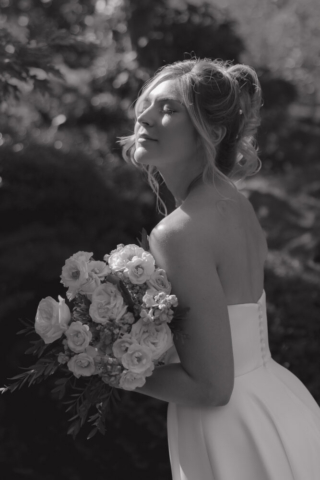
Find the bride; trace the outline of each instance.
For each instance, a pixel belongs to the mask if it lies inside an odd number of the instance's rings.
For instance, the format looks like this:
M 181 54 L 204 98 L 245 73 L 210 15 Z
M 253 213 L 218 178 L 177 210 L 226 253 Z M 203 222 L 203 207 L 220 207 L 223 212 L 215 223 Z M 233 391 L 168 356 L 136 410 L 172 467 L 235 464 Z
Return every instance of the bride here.
M 235 181 L 258 170 L 260 164 L 253 139 L 260 122 L 261 90 L 255 70 L 245 65 L 231 65 L 227 62 L 195 59 L 164 66 L 147 84 L 136 102 L 136 122 L 134 135 L 122 139 L 125 159 L 146 171 L 151 185 L 162 205 L 156 173 L 160 174 L 176 201 L 177 208 L 154 228 L 150 236 L 150 248 L 158 266 L 165 269 L 181 306 L 190 308 L 181 324 L 184 336 L 178 338 L 166 356 L 165 365 L 157 368 L 138 392 L 169 402 L 167 422 L 169 449 L 173 480 L 315 480 L 320 478 L 320 409 L 313 397 L 296 376 L 273 360 L 269 351 L 264 282 L 264 264 L 267 254 L 266 239 L 250 203 L 237 189 Z

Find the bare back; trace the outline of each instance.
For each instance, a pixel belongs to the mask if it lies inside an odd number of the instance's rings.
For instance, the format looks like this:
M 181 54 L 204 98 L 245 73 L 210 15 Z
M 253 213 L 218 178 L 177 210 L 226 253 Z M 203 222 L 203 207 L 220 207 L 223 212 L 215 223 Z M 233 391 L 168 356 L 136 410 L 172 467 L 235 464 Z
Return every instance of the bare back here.
M 182 232 L 188 223 L 188 236 L 193 235 L 201 242 L 201 233 L 198 220 L 201 216 L 202 222 L 212 235 L 212 248 L 217 250 L 214 257 L 218 259 L 217 270 L 223 291 L 228 305 L 251 303 L 256 303 L 262 294 L 264 281 L 264 265 L 268 249 L 265 235 L 261 227 L 251 204 L 247 198 L 229 185 L 225 184 L 219 191 L 230 200 L 222 200 L 216 190 L 212 187 L 208 186 L 193 192 L 183 204 L 158 224 L 152 233 L 160 229 L 169 233 L 173 230 Z M 161 266 L 161 257 L 157 258 L 157 244 L 151 233 L 150 246 L 159 266 Z

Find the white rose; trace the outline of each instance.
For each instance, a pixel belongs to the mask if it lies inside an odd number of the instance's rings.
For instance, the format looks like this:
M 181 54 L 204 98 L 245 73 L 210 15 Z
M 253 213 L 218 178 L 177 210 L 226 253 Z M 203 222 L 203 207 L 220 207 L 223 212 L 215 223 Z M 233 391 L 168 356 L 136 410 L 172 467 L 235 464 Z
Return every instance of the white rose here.
M 69 361 L 67 365 L 70 371 L 78 378 L 81 376 L 92 376 L 95 372 L 95 365 L 94 360 L 91 356 L 84 352 L 82 352 L 72 357 Z
M 130 345 L 126 353 L 122 357 L 121 361 L 123 366 L 127 369 L 134 373 L 138 374 L 142 374 L 151 368 L 153 364 L 152 359 L 152 353 L 151 349 L 136 343 L 132 343 L 134 344 Z
M 147 280 L 147 285 L 151 288 L 153 288 L 159 291 L 163 291 L 167 294 L 170 294 L 171 290 L 171 285 L 167 278 L 167 276 L 165 270 L 161 269 L 156 269 L 149 280 Z
M 131 391 L 135 389 L 144 385 L 146 381 L 146 377 L 151 375 L 153 370 L 152 366 L 151 368 L 145 371 L 143 375 L 141 374 L 137 374 L 130 371 L 125 370 L 121 375 L 119 383 L 119 385 L 122 389 Z
M 116 358 L 121 359 L 123 355 L 128 352 L 129 347 L 133 344 L 138 342 L 129 335 L 130 334 L 124 334 L 123 337 L 115 341 L 112 347 L 112 349 L 113 353 Z
M 154 272 L 155 266 L 155 261 L 152 255 L 147 252 L 143 252 L 140 258 L 136 256 L 132 258 L 132 260 L 128 262 L 124 271 L 125 275 L 127 275 L 130 280 L 133 284 L 142 284 L 149 280 Z
M 92 252 L 84 252 L 80 251 L 72 256 L 66 260 L 64 267 L 62 268 L 61 281 L 65 287 L 68 287 L 68 298 L 71 299 L 75 297 L 79 290 L 82 285 L 87 282 L 88 276 L 88 266 L 89 260 L 93 254 Z
M 116 271 L 120 271 L 126 268 L 128 262 L 132 260 L 133 257 L 141 257 L 145 250 L 137 245 L 131 244 L 124 246 L 123 244 L 119 244 L 116 249 L 112 251 L 110 255 L 104 257 L 108 262 L 112 270 Z
M 105 282 L 107 283 L 102 284 L 93 292 L 92 297 L 92 303 L 90 306 L 89 313 L 93 321 L 98 323 L 105 324 L 111 319 L 113 320 L 117 320 L 123 316 L 126 312 L 127 307 L 124 303 L 123 297 L 117 287 L 109 282 Z
M 111 273 L 111 269 L 105 262 L 101 261 L 91 261 L 90 263 L 89 261 L 88 268 L 89 272 L 92 272 L 100 278 L 108 275 Z
M 152 354 L 152 360 L 155 360 L 161 357 L 173 344 L 172 334 L 170 329 L 166 323 L 163 323 L 159 325 L 155 325 L 154 323 L 149 323 L 147 324 L 141 319 L 133 325 L 130 333 L 131 337 L 137 341 L 141 345 L 146 347 L 151 350 Z
M 51 343 L 61 337 L 63 333 L 67 330 L 71 317 L 70 311 L 63 298 L 59 296 L 59 303 L 51 297 L 47 297 L 41 300 L 37 310 L 35 322 L 35 330 L 42 338 L 46 344 Z
M 78 353 L 85 351 L 89 344 L 92 338 L 92 334 L 89 329 L 88 325 L 84 325 L 79 321 L 71 323 L 68 329 L 65 333 L 67 340 L 67 344 L 71 351 Z
M 90 272 L 87 280 L 83 285 L 82 284 L 78 292 L 84 294 L 86 294 L 90 301 L 92 298 L 92 294 L 101 283 L 100 279 L 97 275 L 92 272 Z

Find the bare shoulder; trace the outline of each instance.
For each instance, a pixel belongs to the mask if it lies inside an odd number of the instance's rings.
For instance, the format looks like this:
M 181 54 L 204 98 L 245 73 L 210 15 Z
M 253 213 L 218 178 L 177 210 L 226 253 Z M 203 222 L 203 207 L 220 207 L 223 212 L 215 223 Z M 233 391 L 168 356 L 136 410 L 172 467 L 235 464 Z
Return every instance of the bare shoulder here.
M 203 189 L 166 217 L 152 230 L 150 237 L 150 244 L 157 254 L 175 256 L 193 248 L 204 248 L 213 261 L 216 257 L 216 263 L 223 258 L 225 254 L 237 245 L 240 237 L 249 235 L 261 251 L 261 256 L 267 256 L 267 242 L 252 205 L 248 199 L 241 192 L 231 187 L 224 191 L 222 196 L 213 187 Z
M 178 208 L 173 212 L 162 220 L 152 231 L 150 237 L 150 246 L 156 256 L 159 255 L 167 257 L 167 259 L 185 254 L 190 254 L 194 248 L 198 248 L 199 245 L 206 243 L 206 247 L 213 249 L 213 244 L 215 240 L 214 231 L 215 222 L 213 212 L 210 213 L 209 208 L 202 208 L 198 205 L 191 208 L 183 206 Z M 161 258 L 161 264 L 165 259 Z
M 153 242 L 160 244 L 164 247 L 169 244 L 171 248 L 176 241 L 180 242 L 182 239 L 188 243 L 193 240 L 201 241 L 210 240 L 211 244 L 215 244 L 226 228 L 239 228 L 241 224 L 239 217 L 239 201 L 234 194 L 231 198 L 222 199 L 213 188 L 204 189 L 201 192 L 184 202 L 182 206 L 173 211 L 170 215 L 161 220 L 151 233 L 150 237 Z

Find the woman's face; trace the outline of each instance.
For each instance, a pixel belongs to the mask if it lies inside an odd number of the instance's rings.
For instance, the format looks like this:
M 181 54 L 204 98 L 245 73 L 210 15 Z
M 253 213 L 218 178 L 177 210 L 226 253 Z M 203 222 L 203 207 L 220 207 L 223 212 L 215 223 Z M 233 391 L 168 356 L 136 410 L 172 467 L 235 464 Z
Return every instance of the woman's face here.
M 164 80 L 151 90 L 138 106 L 138 114 L 135 132 L 136 131 L 135 149 L 134 159 L 138 163 L 156 166 L 161 172 L 161 166 L 172 165 L 175 163 L 181 163 L 185 164 L 195 161 L 197 147 L 196 136 L 196 132 L 185 106 L 178 88 L 176 80 Z

